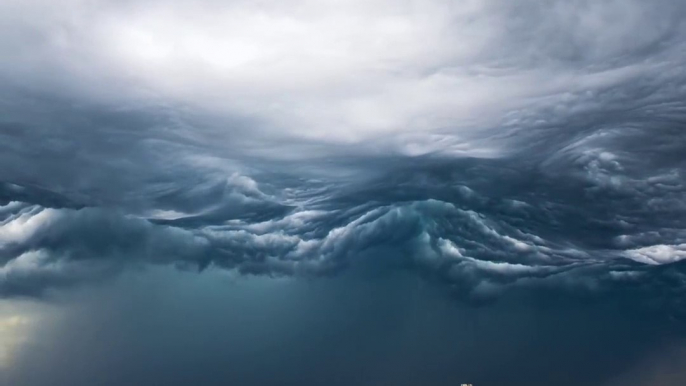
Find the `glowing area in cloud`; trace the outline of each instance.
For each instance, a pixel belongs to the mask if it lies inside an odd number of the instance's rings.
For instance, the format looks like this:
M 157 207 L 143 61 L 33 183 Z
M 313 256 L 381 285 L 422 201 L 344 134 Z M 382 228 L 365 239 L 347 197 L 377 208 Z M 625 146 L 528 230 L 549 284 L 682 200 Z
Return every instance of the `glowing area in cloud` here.
M 12 355 L 14 350 L 27 340 L 29 329 L 32 324 L 33 320 L 27 316 L 16 314 L 14 315 L 0 316 L 0 368 L 4 368 L 11 365 Z

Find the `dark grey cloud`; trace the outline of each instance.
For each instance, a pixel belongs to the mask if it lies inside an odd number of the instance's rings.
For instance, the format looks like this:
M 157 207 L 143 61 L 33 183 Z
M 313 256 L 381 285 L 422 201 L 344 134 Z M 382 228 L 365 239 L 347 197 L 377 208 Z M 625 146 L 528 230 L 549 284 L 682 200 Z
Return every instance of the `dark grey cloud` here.
M 573 173 L 552 177 L 546 171 L 517 167 L 516 160 L 470 160 L 456 161 L 413 159 L 414 165 L 359 184 L 352 183 L 328 191 L 316 185 L 289 187 L 270 195 L 263 193 L 254 179 L 236 174 L 229 176 L 212 200 L 206 200 L 201 213 L 184 214 L 184 208 L 172 207 L 146 218 L 111 208 L 47 207 L 10 200 L 5 206 L 3 225 L 4 292 L 23 291 L 39 293 L 57 283 L 81 282 L 91 272 L 78 269 L 82 263 L 95 274 L 132 264 L 172 264 L 203 269 L 210 265 L 252 274 L 316 276 L 333 273 L 367 259 L 387 268 L 417 268 L 447 285 L 458 296 L 471 301 L 489 300 L 517 288 L 568 292 L 583 295 L 635 291 L 650 299 L 653 291 L 661 292 L 663 280 L 683 281 L 680 266 L 651 266 L 676 262 L 682 258 L 683 218 L 681 205 L 668 205 L 684 195 L 678 176 L 623 182 L 619 187 Z M 26 198 L 44 193 L 5 184 L 6 194 L 23 191 Z M 675 285 L 668 296 L 678 306 L 682 285 Z M 180 198 L 163 194 L 166 202 L 184 202 Z M 289 179 L 270 176 L 272 182 Z
M 54 378 L 75 386 L 96 375 L 104 385 L 194 382 L 217 385 L 243 378 L 254 384 L 273 384 L 278 377 L 294 384 L 333 382 L 331 374 L 341 374 L 340 384 L 360 383 L 355 374 L 378 371 L 378 383 L 409 384 L 553 384 L 677 384 L 683 375 L 665 376 L 664 349 L 683 363 L 683 297 L 686 286 L 686 58 L 686 5 L 681 1 L 465 1 L 353 1 L 324 5 L 314 1 L 258 2 L 65 1 L 59 5 L 37 1 L 8 1 L 0 4 L 0 290 L 1 305 L 36 301 L 62 309 L 94 336 L 100 323 L 121 335 L 121 347 L 107 338 L 61 339 L 77 332 L 66 322 L 39 338 L 55 346 L 43 356 L 28 345 L 11 376 L 15 385 L 43 385 Z M 259 300 L 288 304 L 274 314 L 261 309 L 244 321 L 219 306 L 224 288 L 194 288 L 210 300 L 200 305 L 180 294 L 129 304 L 121 299 L 147 293 L 150 288 L 120 284 L 134 275 L 169 289 L 225 275 L 266 286 L 288 281 L 297 294 L 271 295 Z M 230 303 L 245 308 L 262 289 L 250 287 Z M 192 323 L 155 301 L 168 302 L 199 317 Z M 0 316 L 0 331 L 19 328 L 24 318 Z M 125 360 L 123 353 L 138 349 L 159 361 Z M 325 318 L 330 328 L 298 329 L 295 325 Z M 262 318 L 287 318 L 289 324 L 272 331 Z M 69 341 L 77 342 L 72 359 L 56 360 Z M 400 315 L 408 324 L 402 327 L 373 312 Z M 104 368 L 116 360 L 126 370 L 115 377 Z M 203 354 L 191 358 L 178 347 L 186 342 Z M 158 333 L 145 326 L 165 320 L 172 324 Z M 381 291 L 378 305 L 367 301 L 367 291 Z M 441 345 L 439 335 L 448 337 L 465 349 Z M 264 364 L 279 377 L 249 371 Z M 73 375 L 65 370 L 82 361 L 89 364 Z M 255 323 L 244 338 L 238 336 L 243 323 Z M 369 338 L 368 352 L 349 358 Z M 36 360 L 45 376 L 27 372 Z M 407 315 L 426 313 L 434 319 L 418 321 Z M 417 364 L 420 375 L 411 377 L 407 363 Z M 532 350 L 531 359 L 518 357 L 521 350 Z M 405 285 L 431 287 L 413 293 Z M 316 336 L 325 343 L 302 343 Z M 312 361 L 315 371 L 300 374 Z M 0 338 L 0 369 L 5 344 Z M 102 311 L 114 321 L 98 319 Z M 628 372 L 621 363 L 638 366 Z

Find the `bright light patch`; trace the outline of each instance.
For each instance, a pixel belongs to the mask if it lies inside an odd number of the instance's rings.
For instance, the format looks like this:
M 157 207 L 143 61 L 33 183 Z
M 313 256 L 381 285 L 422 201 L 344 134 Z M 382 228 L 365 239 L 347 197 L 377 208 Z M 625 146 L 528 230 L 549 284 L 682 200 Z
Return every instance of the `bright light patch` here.
M 0 316 L 0 368 L 11 366 L 12 352 L 27 340 L 29 328 L 33 320 L 26 316 L 20 315 L 11 315 L 9 316 Z

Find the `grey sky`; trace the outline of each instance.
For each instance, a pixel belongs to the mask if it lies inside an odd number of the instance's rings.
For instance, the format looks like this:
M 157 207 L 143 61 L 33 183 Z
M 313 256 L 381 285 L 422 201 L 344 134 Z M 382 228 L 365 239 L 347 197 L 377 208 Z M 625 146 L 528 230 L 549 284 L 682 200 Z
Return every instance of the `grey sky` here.
M 104 353 L 97 341 L 83 341 L 82 350 L 118 360 L 133 372 L 131 383 L 166 380 L 121 359 L 155 315 L 140 318 L 123 303 L 98 302 L 149 291 L 145 285 L 127 289 L 121 277 L 173 287 L 196 280 L 210 298 L 199 312 L 212 313 L 220 288 L 207 283 L 224 274 L 258 287 L 236 290 L 248 299 L 266 283 L 290 282 L 301 291 L 287 302 L 309 300 L 308 283 L 324 288 L 321 302 L 332 304 L 302 312 L 312 321 L 325 312 L 344 316 L 350 309 L 335 307 L 339 286 L 355 288 L 348 300 L 363 299 L 366 285 L 388 293 L 376 306 L 397 312 L 406 283 L 423 283 L 442 295 L 427 311 L 451 307 L 486 321 L 477 329 L 487 336 L 508 323 L 501 313 L 544 314 L 538 320 L 567 350 L 558 358 L 572 361 L 588 351 L 553 326 L 567 314 L 580 321 L 579 336 L 606 336 L 587 384 L 613 386 L 631 375 L 609 357 L 619 340 L 631 359 L 662 370 L 660 348 L 681 358 L 681 344 L 661 345 L 664 340 L 683 340 L 686 240 L 686 2 L 674 0 L 430 1 L 213 1 L 4 0 L 0 5 L 0 299 L 0 334 L 34 335 L 63 348 L 59 330 L 70 323 L 51 320 L 27 327 L 41 315 L 61 315 L 95 329 L 98 312 L 122 313 L 122 323 L 131 323 L 120 350 Z M 57 353 L 40 354 L 26 339 L 0 339 L 0 361 L 9 351 L 25 353 L 11 376 L 27 385 L 45 385 L 51 377 L 26 378 L 34 357 L 50 375 L 61 368 Z M 534 340 L 507 341 L 509 351 L 529 346 L 542 361 L 554 348 L 516 326 L 510 331 Z M 506 355 L 497 362 L 530 383 L 528 363 Z M 195 327 L 176 324 L 145 341 L 153 355 L 160 349 L 159 338 Z M 468 327 L 461 315 L 418 322 L 417 329 L 439 322 L 441 334 L 451 334 L 447 320 Z M 219 384 L 230 378 L 208 354 L 207 370 Z M 428 334 L 428 346 L 455 359 L 463 358 L 464 351 L 439 346 Z M 659 326 L 636 345 L 623 342 L 634 331 Z M 231 352 L 208 343 L 209 349 L 232 356 L 253 347 L 244 341 Z M 646 371 L 635 377 L 674 384 L 678 380 Z M 384 320 L 361 318 L 359 334 L 366 334 Z M 486 362 L 480 362 L 482 381 L 500 382 Z M 539 381 L 565 379 L 563 365 Z M 200 346 L 210 338 L 190 333 L 189 339 Z M 369 355 L 391 346 L 375 340 Z M 167 364 L 185 360 L 183 354 L 171 352 Z M 421 291 L 413 295 L 428 300 L 438 295 Z M 321 334 L 343 334 L 341 324 Z M 198 325 L 212 324 L 213 316 L 203 315 Z M 176 317 L 163 303 L 159 315 Z M 320 363 L 324 369 L 341 369 L 332 362 Z M 191 368 L 180 368 L 187 377 L 198 375 Z M 280 329 L 267 346 L 281 342 Z M 446 381 L 457 375 L 441 367 Z M 324 371 L 292 382 L 317 379 Z M 379 379 L 396 379 L 385 369 Z M 606 326 L 623 325 L 615 335 Z M 318 358 L 321 346 L 307 353 Z M 253 334 L 270 330 L 260 324 Z M 388 361 L 406 364 L 400 356 Z

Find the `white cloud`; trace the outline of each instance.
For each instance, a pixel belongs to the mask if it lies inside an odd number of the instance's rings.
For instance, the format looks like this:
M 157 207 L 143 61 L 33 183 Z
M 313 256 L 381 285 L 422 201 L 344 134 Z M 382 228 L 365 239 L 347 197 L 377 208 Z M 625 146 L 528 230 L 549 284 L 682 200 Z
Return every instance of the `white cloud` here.
M 120 102 L 152 98 L 199 107 L 218 114 L 255 118 L 268 133 L 327 142 L 353 142 L 390 137 L 402 132 L 416 134 L 398 146 L 402 153 L 414 154 L 440 150 L 442 145 L 415 133 L 451 132 L 460 143 L 446 143 L 448 153 L 483 155 L 485 147 L 468 144 L 480 129 L 498 126 L 507 112 L 530 108 L 551 97 L 618 84 L 651 69 L 650 62 L 624 68 L 626 64 L 612 64 L 616 59 L 649 47 L 675 28 L 671 18 L 657 22 L 679 6 L 664 0 L 650 6 L 637 1 L 598 3 L 584 1 L 543 3 L 535 1 L 513 4 L 497 0 L 483 1 L 324 1 L 297 0 L 276 2 L 160 1 L 119 2 L 72 0 L 58 4 L 34 0 L 24 2 L 10 1 L 0 6 L 2 29 L 9 37 L 0 42 L 3 59 L 0 63 L 7 76 L 19 75 L 25 81 L 69 88 L 76 92 Z
M 679 261 L 686 258 L 686 244 L 674 245 L 664 245 L 660 244 L 641 248 L 634 249 L 626 251 L 626 256 L 631 259 L 639 262 L 654 265 L 671 263 Z

